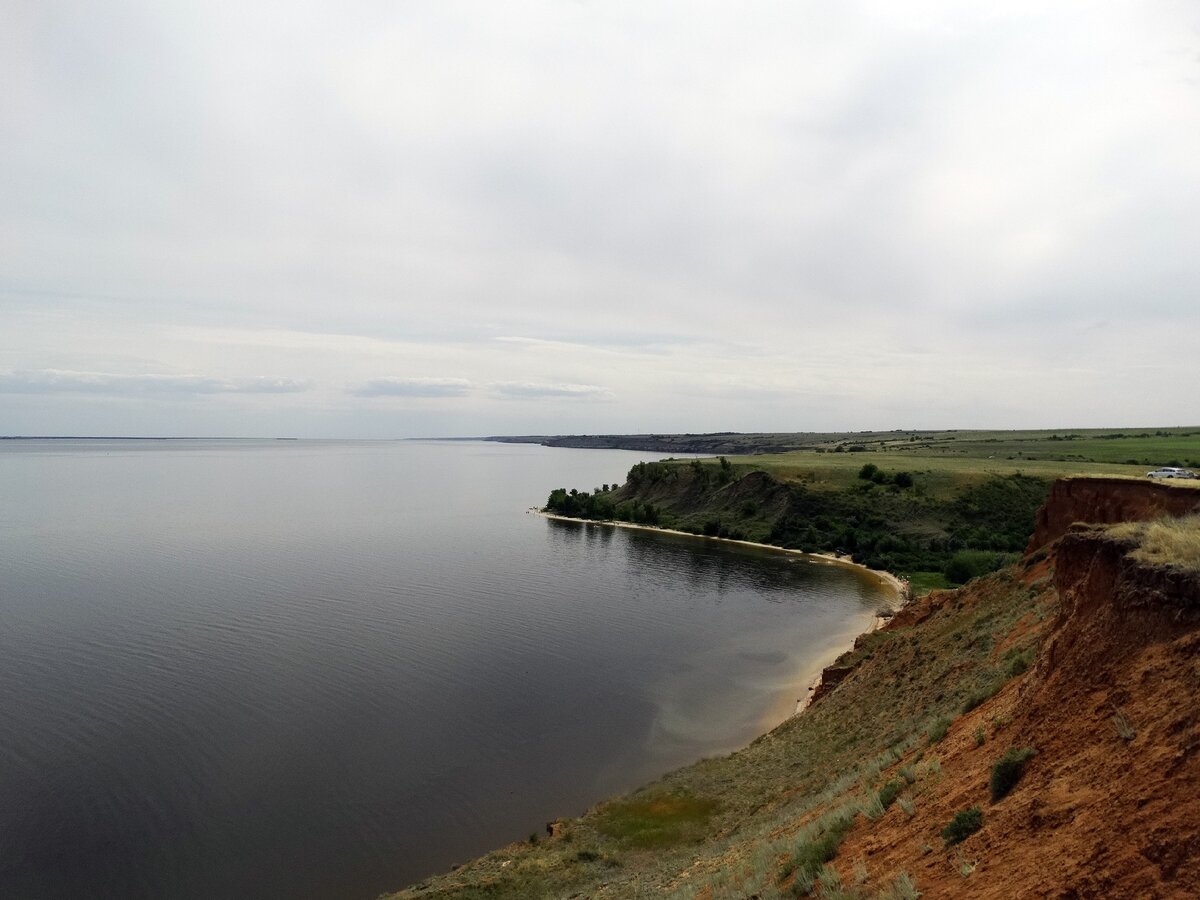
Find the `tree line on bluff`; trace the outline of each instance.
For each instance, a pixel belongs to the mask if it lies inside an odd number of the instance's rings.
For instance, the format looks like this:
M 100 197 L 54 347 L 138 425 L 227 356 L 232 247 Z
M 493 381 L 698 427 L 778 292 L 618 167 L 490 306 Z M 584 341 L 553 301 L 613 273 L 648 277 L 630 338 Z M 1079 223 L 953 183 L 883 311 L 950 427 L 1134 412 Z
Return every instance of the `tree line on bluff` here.
M 590 492 L 560 488 L 550 493 L 545 510 L 565 516 L 669 527 L 696 534 L 750 540 L 808 552 L 837 552 L 869 567 L 898 572 L 941 572 L 951 582 L 960 583 L 1004 565 L 1025 547 L 1037 510 L 1048 493 L 1049 481 L 1020 474 L 1000 476 L 961 490 L 950 499 L 936 499 L 923 495 L 918 476 L 908 472 L 886 473 L 870 462 L 858 471 L 859 484 L 839 490 L 818 490 L 766 480 L 760 496 L 748 489 L 736 490 L 735 483 L 754 468 L 731 465 L 723 456 L 715 463 L 640 462 L 631 469 L 624 485 L 604 485 Z

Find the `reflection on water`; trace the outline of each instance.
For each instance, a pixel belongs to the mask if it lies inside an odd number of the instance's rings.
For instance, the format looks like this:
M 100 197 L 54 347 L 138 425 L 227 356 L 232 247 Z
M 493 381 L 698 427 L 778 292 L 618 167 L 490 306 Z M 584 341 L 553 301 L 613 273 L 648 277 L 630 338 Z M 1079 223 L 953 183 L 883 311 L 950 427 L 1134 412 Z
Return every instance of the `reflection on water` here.
M 875 586 L 853 573 L 699 540 L 545 520 L 523 512 L 555 485 L 615 482 L 641 454 L 471 443 L 233 442 L 55 442 L 0 445 L 0 781 L 0 897 L 370 897 L 513 839 L 690 760 L 739 745 L 754 735 L 777 698 L 792 692 L 804 659 L 864 620 L 878 600 Z

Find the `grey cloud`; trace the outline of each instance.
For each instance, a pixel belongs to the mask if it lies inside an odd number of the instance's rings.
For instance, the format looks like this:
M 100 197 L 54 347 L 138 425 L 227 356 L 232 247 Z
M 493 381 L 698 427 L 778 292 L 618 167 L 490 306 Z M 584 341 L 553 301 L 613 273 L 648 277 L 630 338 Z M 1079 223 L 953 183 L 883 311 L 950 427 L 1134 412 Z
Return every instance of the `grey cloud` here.
M 89 393 L 98 394 L 136 394 L 155 393 L 178 394 L 279 394 L 305 392 L 313 386 L 308 379 L 257 377 L 227 379 L 194 375 L 138 374 L 134 375 L 45 369 L 41 370 L 21 370 L 0 374 L 0 393 L 23 394 Z
M 466 396 L 471 388 L 471 383 L 465 379 L 416 377 L 417 378 L 379 377 L 368 381 L 351 392 L 360 397 L 403 397 L 426 398 L 449 398 Z
M 184 403 L 188 396 L 303 391 L 306 381 L 104 373 L 207 370 L 288 372 L 334 389 L 297 395 L 294 412 L 307 433 L 499 433 L 503 431 L 883 427 L 937 414 L 943 424 L 1145 420 L 1155 384 L 1145 367 L 1168 357 L 1194 382 L 1200 332 L 1157 323 L 1189 320 L 1200 281 L 1200 95 L 1194 89 L 1197 4 L 1010 3 L 998 10 L 937 0 L 919 4 L 498 4 L 472 0 L 443 4 L 281 4 L 46 3 L 15 4 L 0 33 L 0 108 L 14 139 L 2 142 L 0 391 L 6 428 L 74 433 L 104 392 L 181 400 L 170 428 L 201 421 L 219 434 L 243 428 L 242 402 Z M 1111 374 L 1105 387 L 1019 401 L 989 373 L 1014 358 L 1045 383 L 1061 355 Z M 917 347 L 972 349 L 951 380 L 974 391 L 953 406 L 929 363 L 912 361 Z M 380 372 L 454 372 L 465 379 L 376 377 Z M 909 360 L 873 359 L 876 349 L 908 348 Z M 808 391 L 801 397 L 771 387 L 793 381 Z
M 663 353 L 667 348 L 689 346 L 699 343 L 698 337 L 688 335 L 635 331 L 613 332 L 551 334 L 543 335 L 500 335 L 493 338 L 496 342 L 522 345 L 556 345 L 573 346 L 603 350 L 633 351 L 647 353 Z

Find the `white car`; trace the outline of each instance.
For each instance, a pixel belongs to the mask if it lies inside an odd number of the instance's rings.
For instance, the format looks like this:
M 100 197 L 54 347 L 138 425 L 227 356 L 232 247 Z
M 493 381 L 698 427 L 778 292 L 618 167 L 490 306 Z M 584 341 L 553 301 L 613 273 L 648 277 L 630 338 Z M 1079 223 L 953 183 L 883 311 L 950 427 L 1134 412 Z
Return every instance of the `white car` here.
M 1186 469 L 1175 467 L 1164 467 L 1147 473 L 1147 477 L 1164 479 L 1168 478 L 1187 479 L 1195 479 L 1197 476 L 1192 472 Z

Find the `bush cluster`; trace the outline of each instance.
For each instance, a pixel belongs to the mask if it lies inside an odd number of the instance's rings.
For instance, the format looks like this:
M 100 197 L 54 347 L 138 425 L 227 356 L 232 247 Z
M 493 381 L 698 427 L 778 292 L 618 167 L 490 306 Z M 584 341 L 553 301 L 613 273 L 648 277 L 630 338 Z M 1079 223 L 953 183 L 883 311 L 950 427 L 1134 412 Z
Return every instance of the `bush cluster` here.
M 1026 762 L 1035 755 L 1035 750 L 1031 748 L 1011 748 L 992 766 L 990 782 L 991 799 L 993 803 L 998 801 L 1007 795 L 1016 786 L 1023 774 Z
M 577 518 L 599 520 L 614 520 L 653 525 L 659 524 L 662 510 L 654 504 L 637 500 L 617 502 L 611 491 L 582 492 L 560 488 L 551 492 L 544 509 L 557 514 Z
M 959 843 L 982 828 L 982 810 L 978 807 L 973 807 L 956 813 L 953 819 L 943 829 L 941 833 L 946 846 L 948 847 Z

